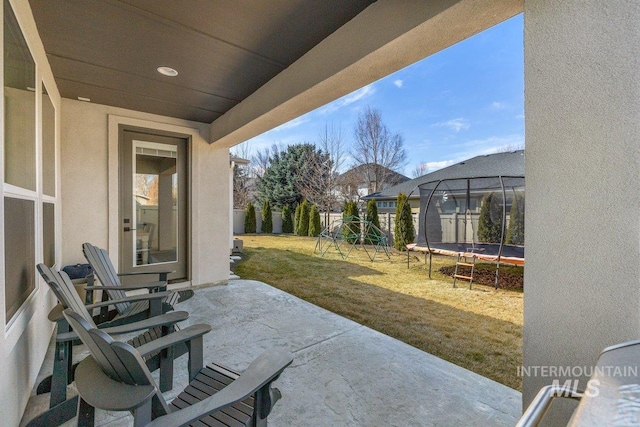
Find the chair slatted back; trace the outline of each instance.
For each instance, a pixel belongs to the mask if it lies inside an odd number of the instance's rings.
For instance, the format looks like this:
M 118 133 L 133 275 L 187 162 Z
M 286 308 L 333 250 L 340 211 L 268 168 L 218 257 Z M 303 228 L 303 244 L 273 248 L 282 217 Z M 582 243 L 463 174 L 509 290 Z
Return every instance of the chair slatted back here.
M 68 275 L 64 272 L 56 272 L 56 271 L 41 263 L 37 265 L 37 269 L 45 281 L 53 291 L 59 301 L 65 308 L 69 308 L 81 315 L 87 322 L 95 328 L 96 327 L 91 315 L 87 310 L 74 287 Z
M 116 381 L 131 385 L 149 385 L 154 386 L 156 391 L 153 399 L 154 415 L 158 416 L 170 413 L 169 407 L 153 378 L 146 364 L 136 349 L 130 344 L 113 340 L 108 334 L 93 327 L 80 315 L 71 309 L 65 309 L 63 314 L 71 326 L 89 350 L 92 356 L 106 375 Z
M 120 280 L 106 250 L 97 247 L 89 243 L 85 243 L 82 245 L 84 256 L 91 265 L 102 286 L 109 287 L 107 291 L 110 299 L 122 299 L 126 297 L 126 293 L 124 291 L 117 289 L 121 284 Z M 120 314 L 124 314 L 129 307 L 131 303 L 119 303 L 114 305 Z

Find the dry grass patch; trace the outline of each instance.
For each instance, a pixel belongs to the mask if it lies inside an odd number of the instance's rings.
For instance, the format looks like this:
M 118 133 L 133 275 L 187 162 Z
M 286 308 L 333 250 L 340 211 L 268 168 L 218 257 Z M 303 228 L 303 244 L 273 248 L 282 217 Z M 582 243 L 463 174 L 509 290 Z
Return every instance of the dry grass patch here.
M 315 239 L 290 236 L 244 235 L 244 261 L 234 268 L 242 278 L 262 281 L 289 293 L 463 367 L 521 391 L 521 378 L 516 375 L 516 368 L 522 364 L 523 295 L 521 291 L 505 290 L 474 284 L 472 291 L 462 281 L 459 288 L 453 288 L 451 279 L 439 273 L 439 268 L 455 262 L 449 257 L 434 257 L 433 280 L 428 280 L 426 267 L 422 257 L 411 256 L 410 269 L 407 269 L 407 254 L 393 252 L 390 260 L 380 255 L 372 263 L 362 250 L 354 250 L 346 261 L 331 249 L 323 258 L 313 254 Z

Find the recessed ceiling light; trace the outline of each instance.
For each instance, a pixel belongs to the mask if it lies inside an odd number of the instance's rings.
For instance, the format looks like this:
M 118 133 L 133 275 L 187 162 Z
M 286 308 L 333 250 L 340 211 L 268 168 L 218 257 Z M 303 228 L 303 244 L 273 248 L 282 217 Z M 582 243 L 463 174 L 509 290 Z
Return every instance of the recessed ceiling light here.
M 90 99 L 85 97 L 80 97 L 80 96 L 76 98 L 80 101 L 89 102 L 90 102 Z
M 178 72 L 174 69 L 169 67 L 163 66 L 161 66 L 157 68 L 158 73 L 163 74 L 163 75 L 173 77 L 178 75 Z

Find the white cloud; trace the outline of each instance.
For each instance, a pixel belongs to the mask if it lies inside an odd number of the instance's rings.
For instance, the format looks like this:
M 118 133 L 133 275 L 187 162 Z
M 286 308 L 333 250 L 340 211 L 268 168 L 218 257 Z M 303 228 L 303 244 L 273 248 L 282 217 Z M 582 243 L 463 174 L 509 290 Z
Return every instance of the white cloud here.
M 392 83 L 399 88 L 402 88 L 403 86 L 403 80 L 399 79 L 396 80 Z
M 450 166 L 455 163 L 457 162 L 453 160 L 443 160 L 445 161 L 426 162 L 426 166 L 427 172 L 428 173 Z
M 522 149 L 525 145 L 524 135 L 520 134 L 512 134 L 514 135 L 492 136 L 482 139 L 478 139 L 470 140 L 458 145 L 461 148 L 458 150 L 458 161 L 460 161 L 477 156 L 482 155 L 494 154 L 499 152 L 510 151 L 514 149 Z
M 457 132 L 461 130 L 466 130 L 470 128 L 470 123 L 463 118 L 456 118 L 445 122 L 441 122 L 433 124 L 432 126 L 437 127 L 447 127 Z
M 345 96 L 327 105 L 318 111 L 321 113 L 326 114 L 331 113 L 336 111 L 341 108 L 347 106 L 367 97 L 372 96 L 376 91 L 376 90 L 372 83 Z
M 311 119 L 307 117 L 303 116 L 302 116 L 281 125 L 273 129 L 273 131 L 278 131 L 291 129 L 301 125 L 310 121 Z
M 507 108 L 508 104 L 504 102 L 503 102 L 493 101 L 489 107 L 489 108 L 494 111 L 502 110 L 506 108 Z

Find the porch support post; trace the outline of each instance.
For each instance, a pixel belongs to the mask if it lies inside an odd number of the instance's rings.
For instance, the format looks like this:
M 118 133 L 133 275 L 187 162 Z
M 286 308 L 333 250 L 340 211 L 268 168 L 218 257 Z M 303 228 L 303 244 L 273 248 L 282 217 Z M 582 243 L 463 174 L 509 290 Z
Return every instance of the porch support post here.
M 524 377 L 523 402 L 525 409 L 541 387 L 554 381 L 579 380 L 578 388 L 586 388 L 587 377 L 574 375 L 559 376 L 549 369 L 534 370 L 538 367 L 591 367 L 603 347 L 640 337 L 640 222 L 637 217 L 640 210 L 640 76 L 640 1 L 567 0 L 525 0 L 525 52 L 526 180 L 527 192 L 525 294 L 524 299 L 524 366 L 530 370 Z M 557 401 L 548 415 L 549 426 L 566 422 L 576 404 Z

